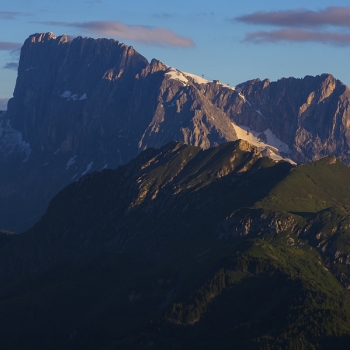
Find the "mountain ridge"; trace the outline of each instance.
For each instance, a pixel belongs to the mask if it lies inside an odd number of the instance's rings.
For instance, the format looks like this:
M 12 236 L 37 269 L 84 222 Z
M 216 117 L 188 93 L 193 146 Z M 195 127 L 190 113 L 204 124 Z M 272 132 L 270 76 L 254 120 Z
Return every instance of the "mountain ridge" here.
M 276 163 L 247 142 L 238 140 L 205 150 L 178 142 L 170 143 L 160 149 L 148 148 L 126 165 L 89 174 L 60 191 L 53 199 L 41 220 L 25 233 L 10 236 L 0 244 L 0 307 L 4 328 L 0 344 L 8 347 L 79 348 L 143 349 L 152 344 L 157 349 L 180 347 L 186 349 L 225 348 L 234 341 L 243 349 L 291 347 L 343 348 L 350 335 L 350 297 L 345 288 L 350 288 L 349 249 L 347 243 L 350 231 L 348 198 L 350 194 L 350 169 L 332 156 L 308 164 L 296 166 L 284 161 Z M 291 208 L 288 196 L 297 181 L 300 198 Z M 309 181 L 317 183 L 311 198 L 306 195 Z M 341 190 L 330 195 L 327 191 L 328 182 Z M 277 207 L 271 207 L 269 200 L 273 197 Z M 303 192 L 311 208 L 305 207 Z
M 331 154 L 338 156 L 349 166 L 349 89 L 339 81 L 328 75 L 300 79 L 288 78 L 276 82 L 253 80 L 231 87 L 217 81 L 209 82 L 200 77 L 177 70 L 153 59 L 150 63 L 132 48 L 111 39 L 95 39 L 78 37 L 72 40 L 65 35 L 57 37 L 52 33 L 30 35 L 22 48 L 14 97 L 8 101 L 8 109 L 0 118 L 0 206 L 5 209 L 0 213 L 0 222 L 4 228 L 21 233 L 38 221 L 45 211 L 50 200 L 58 191 L 87 173 L 125 164 L 143 150 L 150 147 L 159 148 L 171 141 L 176 140 L 204 148 L 215 147 L 225 142 L 243 138 L 261 148 L 262 153 L 276 159 L 289 158 L 296 163 L 302 163 Z

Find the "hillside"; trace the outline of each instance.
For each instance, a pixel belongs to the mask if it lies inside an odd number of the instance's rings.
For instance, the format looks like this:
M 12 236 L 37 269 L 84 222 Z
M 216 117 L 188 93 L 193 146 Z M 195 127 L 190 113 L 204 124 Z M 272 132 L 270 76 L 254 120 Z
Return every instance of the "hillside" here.
M 258 149 L 244 141 L 235 141 L 205 150 L 174 141 L 160 149 L 147 149 L 126 165 L 89 174 L 62 190 L 51 202 L 43 218 L 31 229 L 20 235 L 13 235 L 1 244 L 0 267 L 0 313 L 2 328 L 1 347 L 8 349 L 26 348 L 77 349 L 142 349 L 150 347 L 157 349 L 226 349 L 233 344 L 240 349 L 340 349 L 346 346 L 350 333 L 350 301 L 348 292 L 349 214 L 350 170 L 333 156 L 296 167 L 287 162 L 276 162 L 262 155 Z

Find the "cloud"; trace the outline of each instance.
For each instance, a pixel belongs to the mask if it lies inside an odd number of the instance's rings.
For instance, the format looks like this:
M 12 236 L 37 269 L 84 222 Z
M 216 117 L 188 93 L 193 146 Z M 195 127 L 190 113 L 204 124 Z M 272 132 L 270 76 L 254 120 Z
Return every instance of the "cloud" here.
M 321 32 L 302 30 L 289 28 L 287 29 L 276 30 L 270 31 L 259 31 L 247 33 L 244 41 L 252 42 L 256 44 L 267 43 L 267 42 L 274 43 L 283 41 L 288 42 L 312 42 L 335 45 L 336 46 L 350 46 L 350 34 L 333 32 Z
M 6 63 L 4 67 L 2 68 L 7 69 L 17 70 L 18 66 L 18 62 L 8 62 L 10 63 Z
M 3 111 L 7 109 L 7 103 L 9 99 L 7 98 L 1 98 L 0 96 L 0 111 L 1 109 Z
M 338 46 L 350 46 L 350 32 L 322 30 L 321 28 L 338 27 L 338 29 L 343 28 L 350 29 L 350 7 L 332 6 L 316 11 L 305 9 L 288 10 L 278 11 L 260 11 L 234 18 L 230 21 L 237 21 L 255 25 L 263 25 L 270 26 L 283 27 L 286 29 L 282 29 L 267 31 L 257 31 L 246 34 L 244 41 L 251 42 L 256 44 L 269 42 L 274 43 L 283 41 L 288 42 L 312 42 Z
M 0 11 L 0 19 L 11 20 L 16 19 L 14 18 L 18 16 L 22 14 L 19 12 L 12 12 L 4 11 Z
M 157 13 L 153 14 L 153 17 L 158 18 L 164 19 L 168 19 L 175 16 L 174 14 L 162 12 L 163 13 Z
M 119 39 L 125 39 L 134 41 L 142 44 L 163 47 L 167 46 L 182 47 L 193 47 L 195 45 L 192 39 L 178 35 L 171 30 L 163 27 L 151 27 L 139 25 L 128 25 L 118 21 L 91 21 L 89 22 L 45 22 L 46 24 L 79 28 L 84 30 L 85 32 L 97 35 L 112 37 Z
M 15 17 L 22 16 L 32 16 L 32 14 L 19 12 L 1 11 L 0 12 L 0 19 L 5 20 L 13 20 L 17 18 Z
M 350 7 L 340 7 L 333 6 L 317 11 L 315 11 L 304 9 L 277 11 L 259 11 L 246 15 L 237 17 L 232 20 L 235 20 L 249 24 L 272 25 L 282 27 L 302 27 L 306 28 L 315 27 L 334 26 L 350 28 Z
M 0 51 L 15 51 L 20 49 L 22 45 L 21 43 L 9 42 L 4 42 L 0 41 Z

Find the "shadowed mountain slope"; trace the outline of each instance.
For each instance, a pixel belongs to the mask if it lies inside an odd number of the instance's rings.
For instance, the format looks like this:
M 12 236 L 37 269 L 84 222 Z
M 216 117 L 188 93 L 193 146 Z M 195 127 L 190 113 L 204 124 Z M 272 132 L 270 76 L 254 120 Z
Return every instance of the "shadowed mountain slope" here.
M 0 342 L 3 348 L 102 349 L 142 349 L 150 347 L 157 349 L 226 349 L 234 343 L 239 349 L 318 348 L 343 348 L 348 343 L 350 332 L 350 301 L 348 292 L 350 227 L 349 214 L 349 190 L 350 170 L 333 156 L 297 168 L 286 162 L 277 163 L 261 155 L 259 150 L 244 141 L 236 141 L 205 150 L 174 141 L 160 149 L 147 149 L 126 165 L 89 174 L 62 190 L 51 202 L 43 218 L 30 230 L 20 235 L 13 235 L 1 244 L 0 267 L 0 313 L 4 330 Z M 314 185 L 310 190 L 311 198 L 306 195 L 310 180 Z M 330 191 L 328 184 L 341 191 Z M 296 195 L 294 202 L 291 193 L 293 188 Z

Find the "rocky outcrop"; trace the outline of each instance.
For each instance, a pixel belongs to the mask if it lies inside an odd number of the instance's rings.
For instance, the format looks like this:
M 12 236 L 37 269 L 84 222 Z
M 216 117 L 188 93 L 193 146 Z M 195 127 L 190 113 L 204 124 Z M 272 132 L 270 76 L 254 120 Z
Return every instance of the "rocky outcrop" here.
M 292 232 L 299 234 L 301 229 L 298 227 L 298 223 L 292 215 L 288 213 L 278 212 L 269 212 L 259 209 L 253 209 L 249 210 L 244 210 L 232 214 L 219 224 L 216 231 L 219 239 L 231 237 L 242 237 L 254 233 L 266 233 L 279 234 L 283 232 Z

